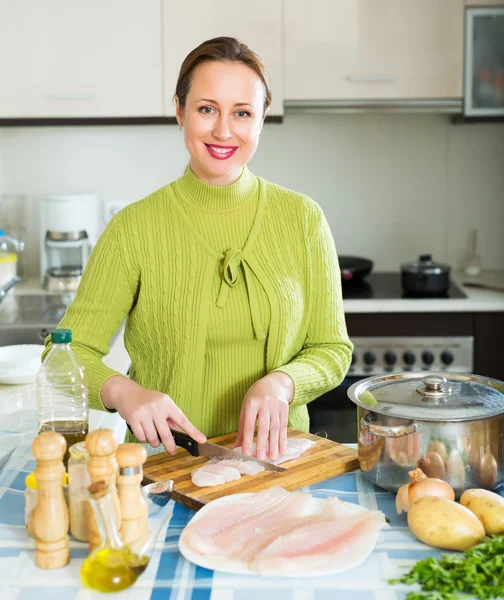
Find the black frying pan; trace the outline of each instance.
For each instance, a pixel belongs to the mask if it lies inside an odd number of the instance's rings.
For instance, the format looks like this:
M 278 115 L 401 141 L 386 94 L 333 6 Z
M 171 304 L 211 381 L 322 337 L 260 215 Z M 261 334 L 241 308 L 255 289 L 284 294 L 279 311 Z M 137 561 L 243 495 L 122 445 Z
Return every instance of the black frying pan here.
M 371 271 L 373 267 L 373 262 L 367 259 L 361 257 L 347 256 L 339 256 L 339 263 L 342 283 L 359 282 L 363 280 Z

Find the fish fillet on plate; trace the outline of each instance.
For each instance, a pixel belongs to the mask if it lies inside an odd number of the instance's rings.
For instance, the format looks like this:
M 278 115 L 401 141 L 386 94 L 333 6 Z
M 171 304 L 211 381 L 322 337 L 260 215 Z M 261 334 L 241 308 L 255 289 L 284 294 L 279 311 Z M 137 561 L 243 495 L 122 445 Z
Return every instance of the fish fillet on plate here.
M 333 497 L 323 500 L 302 492 L 288 492 L 277 486 L 261 492 L 227 496 L 211 502 L 197 513 L 183 531 L 179 543 L 180 552 L 190 561 L 205 568 L 235 573 L 257 574 L 269 576 L 318 575 L 337 573 L 354 567 L 362 563 L 374 549 L 381 528 L 386 525 L 382 511 L 368 510 L 353 504 L 343 502 Z
M 211 460 L 191 473 L 192 482 L 199 487 L 207 487 L 221 485 L 230 481 L 240 479 L 241 474 L 253 475 L 265 470 L 264 467 L 255 462 L 238 459 L 225 459 L 223 460 Z M 297 458 L 316 442 L 303 438 L 289 438 L 287 441 L 287 453 L 275 461 L 265 460 L 276 465 Z M 255 455 L 256 445 L 254 442 L 253 446 L 252 455 Z M 241 453 L 241 448 L 236 448 L 237 453 Z

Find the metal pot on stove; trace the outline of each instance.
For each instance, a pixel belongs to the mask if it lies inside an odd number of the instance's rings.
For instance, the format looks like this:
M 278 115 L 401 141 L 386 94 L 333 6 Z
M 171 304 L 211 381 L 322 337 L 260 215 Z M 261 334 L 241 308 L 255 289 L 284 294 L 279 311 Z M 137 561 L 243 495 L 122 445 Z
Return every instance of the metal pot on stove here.
M 378 486 L 395 493 L 402 484 L 410 482 L 408 472 L 419 467 L 429 476 L 445 480 L 454 488 L 457 498 L 464 490 L 478 487 L 492 490 L 504 483 L 504 383 L 496 379 L 470 374 L 439 372 L 405 372 L 359 380 L 348 389 L 348 396 L 357 405 L 358 421 L 358 452 L 361 471 L 365 477 Z
M 407 263 L 401 265 L 401 281 L 403 289 L 407 294 L 422 296 L 439 296 L 447 293 L 450 285 L 450 266 L 434 262 L 430 254 L 424 254 L 419 257 L 418 261 Z

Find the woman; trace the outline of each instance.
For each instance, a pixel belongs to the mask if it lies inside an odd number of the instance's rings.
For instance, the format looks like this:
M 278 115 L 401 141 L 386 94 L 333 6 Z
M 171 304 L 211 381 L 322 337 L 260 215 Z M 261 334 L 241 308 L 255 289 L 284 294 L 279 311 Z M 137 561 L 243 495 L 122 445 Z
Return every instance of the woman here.
M 256 177 L 245 167 L 255 152 L 271 96 L 261 59 L 251 49 L 232 38 L 217 38 L 203 43 L 189 54 L 182 65 L 175 93 L 176 115 L 191 159 L 184 176 L 140 201 L 127 206 L 112 219 L 94 249 L 75 298 L 59 326 L 73 330 L 73 347 L 88 367 L 90 407 L 117 411 L 126 420 L 137 440 L 158 448 L 161 442 L 168 453 L 176 451 L 169 427 L 181 428 L 200 443 L 209 437 L 238 430 L 237 444 L 250 454 L 257 424 L 257 457 L 275 459 L 286 450 L 287 425 L 309 431 L 307 403 L 339 384 L 349 367 L 352 347 L 346 332 L 337 259 L 331 234 L 320 207 L 309 198 Z M 110 340 L 126 317 L 125 344 L 132 361 L 129 379 L 104 366 L 101 359 L 108 353 Z

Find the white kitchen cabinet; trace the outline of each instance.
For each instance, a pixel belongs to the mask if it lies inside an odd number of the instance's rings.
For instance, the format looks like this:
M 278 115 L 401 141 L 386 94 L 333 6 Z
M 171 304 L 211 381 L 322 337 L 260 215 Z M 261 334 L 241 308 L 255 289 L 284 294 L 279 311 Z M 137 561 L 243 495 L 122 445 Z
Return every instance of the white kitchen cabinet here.
M 463 55 L 463 24 L 464 0 L 310 0 L 285 0 L 285 100 L 292 100 L 453 99 L 462 97 Z
M 269 114 L 278 116 L 283 114 L 282 8 L 282 0 L 255 0 L 251 5 L 239 5 L 233 0 L 219 0 L 218 2 L 206 3 L 199 0 L 163 0 L 164 46 L 164 56 L 165 116 L 175 116 L 173 97 L 181 64 L 189 52 L 207 39 L 220 36 L 234 37 L 247 44 L 261 56 L 269 74 L 272 93 L 272 103 Z
M 161 0 L 88 0 L 81 2 L 74 0 L 0 0 L 0 118 L 84 118 L 162 116 L 161 15 Z

